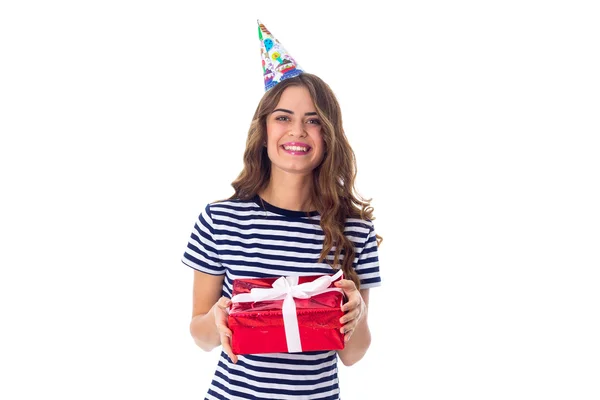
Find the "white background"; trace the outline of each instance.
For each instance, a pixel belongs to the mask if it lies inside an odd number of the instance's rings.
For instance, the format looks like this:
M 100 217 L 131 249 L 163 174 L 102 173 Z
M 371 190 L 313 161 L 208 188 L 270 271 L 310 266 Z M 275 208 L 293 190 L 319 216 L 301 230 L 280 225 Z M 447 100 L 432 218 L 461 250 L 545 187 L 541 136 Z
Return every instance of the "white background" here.
M 343 399 L 600 399 L 600 203 L 599 118 L 600 102 L 599 15 L 590 1 L 400 2 L 393 11 L 386 2 L 271 2 L 121 1 L 5 1 L 0 7 L 0 204 L 0 308 L 0 399 L 199 399 L 205 395 L 219 352 L 205 353 L 194 345 L 189 332 L 193 271 L 179 262 L 195 220 L 206 203 L 232 195 L 230 184 L 240 171 L 247 130 L 263 90 L 256 19 L 260 19 L 307 71 L 318 75 L 331 85 L 342 106 L 345 130 L 358 158 L 358 192 L 374 200 L 377 232 L 384 237 L 380 257 L 383 286 L 371 291 L 372 346 L 363 361 L 350 368 L 339 366 Z

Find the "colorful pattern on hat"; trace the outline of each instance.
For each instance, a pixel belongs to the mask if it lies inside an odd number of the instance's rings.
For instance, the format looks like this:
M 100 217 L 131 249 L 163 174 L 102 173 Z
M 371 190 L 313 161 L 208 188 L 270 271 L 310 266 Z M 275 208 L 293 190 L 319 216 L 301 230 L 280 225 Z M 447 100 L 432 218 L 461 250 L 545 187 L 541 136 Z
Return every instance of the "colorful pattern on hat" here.
M 261 44 L 261 53 L 262 65 L 264 77 L 265 91 L 267 91 L 281 81 L 298 75 L 303 72 L 299 65 L 291 56 L 280 43 L 267 29 L 259 20 L 257 20 L 259 37 Z

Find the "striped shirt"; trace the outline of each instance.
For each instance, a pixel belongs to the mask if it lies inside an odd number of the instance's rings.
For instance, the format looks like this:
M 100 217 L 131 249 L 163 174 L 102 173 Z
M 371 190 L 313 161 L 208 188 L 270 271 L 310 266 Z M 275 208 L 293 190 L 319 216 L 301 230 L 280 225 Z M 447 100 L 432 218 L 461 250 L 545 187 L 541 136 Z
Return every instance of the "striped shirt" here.
M 320 217 L 317 211 L 310 212 L 292 211 L 273 206 L 256 196 L 251 200 L 228 200 L 209 204 L 198 217 L 182 259 L 183 263 L 195 270 L 214 275 L 225 275 L 221 295 L 231 297 L 233 279 L 248 278 L 332 274 L 333 270 L 330 265 L 318 262 L 324 239 L 323 231 L 319 224 Z M 205 399 L 271 399 L 284 400 L 311 399 L 332 400 L 340 398 L 336 351 L 239 355 L 237 364 L 231 363 L 225 352 L 221 352 L 216 370 Z M 359 277 L 362 290 L 381 285 L 376 237 L 372 221 L 357 219 L 347 219 L 344 233 L 354 244 L 356 253 L 353 265 Z M 333 250 L 327 258 L 333 261 Z

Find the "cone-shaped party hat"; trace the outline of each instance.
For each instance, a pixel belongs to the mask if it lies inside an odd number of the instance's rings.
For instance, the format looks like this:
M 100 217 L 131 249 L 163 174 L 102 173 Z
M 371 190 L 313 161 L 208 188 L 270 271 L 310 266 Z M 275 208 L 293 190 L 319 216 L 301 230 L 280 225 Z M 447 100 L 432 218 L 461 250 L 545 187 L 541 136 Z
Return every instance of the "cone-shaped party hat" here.
M 303 72 L 300 66 L 291 56 L 280 43 L 267 29 L 259 20 L 257 20 L 259 37 L 261 44 L 261 50 L 262 66 L 264 77 L 265 91 L 267 91 L 281 81 L 298 75 Z

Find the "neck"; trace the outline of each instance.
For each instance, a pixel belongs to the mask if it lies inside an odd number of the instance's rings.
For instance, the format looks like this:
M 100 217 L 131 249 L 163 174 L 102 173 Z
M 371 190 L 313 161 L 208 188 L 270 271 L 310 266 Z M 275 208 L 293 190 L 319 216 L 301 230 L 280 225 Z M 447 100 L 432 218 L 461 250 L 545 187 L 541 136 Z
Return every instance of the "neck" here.
M 313 183 L 312 173 L 305 175 L 297 174 L 293 174 L 283 171 L 272 169 L 271 175 L 269 183 L 265 189 L 258 193 L 266 202 L 280 208 L 295 211 L 312 211 L 315 209 L 311 199 L 311 195 Z

